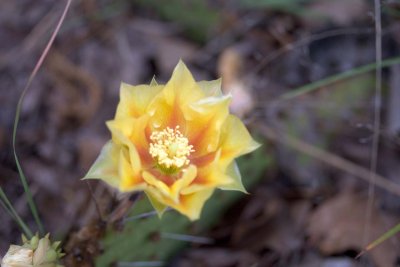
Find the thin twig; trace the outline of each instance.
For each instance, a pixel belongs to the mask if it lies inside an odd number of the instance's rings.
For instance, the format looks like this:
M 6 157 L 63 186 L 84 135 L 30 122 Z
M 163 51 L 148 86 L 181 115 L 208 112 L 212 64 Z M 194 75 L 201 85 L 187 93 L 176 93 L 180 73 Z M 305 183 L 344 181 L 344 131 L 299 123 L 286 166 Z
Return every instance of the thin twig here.
M 368 169 L 351 162 L 341 157 L 327 151 L 321 149 L 284 133 L 275 131 L 275 130 L 265 125 L 260 124 L 254 126 L 259 129 L 264 136 L 272 141 L 281 143 L 301 152 L 326 164 L 348 173 L 367 182 L 370 182 L 389 192 L 400 196 L 400 185 L 393 182 L 378 174 L 372 172 Z M 369 178 L 373 175 L 373 179 Z
M 160 267 L 165 265 L 165 263 L 160 261 L 138 261 L 134 262 L 119 262 L 117 263 L 117 267 Z
M 173 233 L 162 232 L 161 234 L 161 238 L 170 239 L 188 242 L 192 243 L 205 244 L 213 244 L 214 242 L 214 240 L 210 238 L 206 237 L 202 237 L 190 235 Z
M 382 40 L 381 15 L 381 11 L 380 0 L 374 0 L 375 26 L 375 55 L 376 59 L 375 86 L 374 119 L 373 128 L 373 134 L 371 154 L 370 168 L 371 174 L 376 173 L 377 169 L 377 161 L 379 150 L 380 127 L 381 121 L 382 88 Z M 374 202 L 375 188 L 375 179 L 377 178 L 370 174 L 369 180 L 370 180 L 368 191 L 368 199 L 365 223 L 364 228 L 364 244 L 368 243 L 370 232 L 372 211 Z
M 91 186 L 89 182 L 86 179 L 86 183 L 88 187 L 89 191 L 91 195 L 91 197 L 94 203 L 98 214 L 101 221 L 105 221 L 102 215 L 99 203 L 98 202 Z
M 125 222 L 132 221 L 136 220 L 150 217 L 155 216 L 158 214 L 157 211 L 149 211 L 151 212 L 147 212 L 136 215 L 129 217 L 125 218 L 124 220 Z M 172 209 L 168 207 L 165 211 L 166 212 L 171 211 Z

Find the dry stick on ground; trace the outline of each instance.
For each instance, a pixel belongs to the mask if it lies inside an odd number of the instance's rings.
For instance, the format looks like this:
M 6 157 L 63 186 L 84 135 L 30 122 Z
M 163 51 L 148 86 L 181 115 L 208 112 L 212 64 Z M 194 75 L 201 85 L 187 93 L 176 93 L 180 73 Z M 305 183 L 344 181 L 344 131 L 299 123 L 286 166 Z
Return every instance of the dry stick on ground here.
M 318 160 L 326 164 L 341 170 L 361 179 L 367 182 L 372 182 L 376 185 L 389 192 L 400 196 L 400 185 L 393 182 L 378 174 L 370 172 L 368 169 L 351 162 L 343 158 L 302 141 L 284 133 L 278 132 L 268 126 L 262 125 L 255 126 L 259 129 L 264 136 L 272 141 L 281 143 L 301 152 Z M 370 180 L 371 175 L 374 179 Z

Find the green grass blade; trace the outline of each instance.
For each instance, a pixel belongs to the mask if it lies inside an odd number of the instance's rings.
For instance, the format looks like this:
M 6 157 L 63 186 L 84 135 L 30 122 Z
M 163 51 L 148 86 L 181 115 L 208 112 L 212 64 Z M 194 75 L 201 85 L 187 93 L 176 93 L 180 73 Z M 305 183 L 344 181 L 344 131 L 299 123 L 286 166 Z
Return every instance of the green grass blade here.
M 20 179 L 23 186 L 27 201 L 36 223 L 41 234 L 44 234 L 44 230 L 43 225 L 40 219 L 35 202 L 34 202 L 31 191 L 27 182 L 26 176 L 25 175 L 20 164 L 16 151 L 16 136 L 17 128 L 19 120 L 22 103 L 26 90 L 22 93 L 22 94 L 18 102 L 16 112 L 14 123 L 13 134 L 13 141 L 12 139 L 13 145 L 13 151 L 14 157 L 18 170 Z
M 14 215 L 5 203 L 4 199 L 1 195 L 0 198 L 0 203 L 1 205 L 6 211 L 13 220 L 17 220 L 16 219 Z M 1 192 L 0 194 L 2 195 Z
M 19 225 L 23 231 L 25 235 L 29 238 L 30 238 L 33 236 L 32 232 L 29 228 L 21 218 L 16 211 L 9 200 L 1 187 L 0 188 L 0 193 L 1 203 L 2 205 L 10 215 Z
M 374 241 L 367 245 L 367 247 L 356 256 L 356 259 L 360 258 L 363 255 L 367 252 L 374 248 L 383 242 L 392 237 L 399 232 L 400 232 L 400 223 L 399 223 Z
M 369 72 L 376 69 L 377 67 L 376 63 L 372 63 L 370 64 L 364 65 L 342 73 L 337 74 L 315 82 L 300 87 L 288 93 L 284 94 L 280 96 L 280 100 L 287 100 L 309 93 L 314 91 L 320 88 L 342 80 L 348 78 Z M 381 68 L 387 67 L 398 64 L 400 64 L 400 57 L 393 58 L 382 61 Z
M 399 232 L 400 232 L 400 223 L 398 224 L 389 230 L 377 239 L 368 245 L 365 250 L 368 251 L 372 249 L 389 238 L 393 236 Z

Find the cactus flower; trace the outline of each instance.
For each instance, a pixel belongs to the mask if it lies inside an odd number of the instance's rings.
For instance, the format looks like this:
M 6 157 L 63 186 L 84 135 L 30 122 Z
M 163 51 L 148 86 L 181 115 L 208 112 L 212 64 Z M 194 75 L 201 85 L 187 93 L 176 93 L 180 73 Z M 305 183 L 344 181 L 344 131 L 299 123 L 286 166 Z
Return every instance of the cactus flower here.
M 180 61 L 175 68 L 169 81 L 164 85 L 159 84 L 154 80 L 148 85 L 134 86 L 122 83 L 120 90 L 120 99 L 114 119 L 106 123 L 113 137 L 105 146 L 84 179 L 100 179 L 123 192 L 144 191 L 160 216 L 167 207 L 171 207 L 193 220 L 198 219 L 204 204 L 216 188 L 244 191 L 239 171 L 235 162 L 235 158 L 252 151 L 259 146 L 251 137 L 243 123 L 235 116 L 228 113 L 231 96 L 222 94 L 220 80 L 196 82 L 184 63 Z
M 1 267 L 64 267 L 58 264 L 58 260 L 63 256 L 59 247 L 60 242 L 56 242 L 52 243 L 49 239 L 49 234 L 40 240 L 38 235 L 34 235 L 30 241 L 23 236 L 23 246 L 11 245 L 7 253 L 3 258 L 1 263 Z

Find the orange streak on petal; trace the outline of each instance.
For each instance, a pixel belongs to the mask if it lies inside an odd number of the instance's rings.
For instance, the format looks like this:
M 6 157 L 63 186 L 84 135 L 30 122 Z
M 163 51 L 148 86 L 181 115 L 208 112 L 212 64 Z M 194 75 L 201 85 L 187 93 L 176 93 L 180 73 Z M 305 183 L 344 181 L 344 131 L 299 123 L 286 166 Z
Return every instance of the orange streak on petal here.
M 193 156 L 193 158 L 189 158 L 191 163 L 197 166 L 198 167 L 202 167 L 212 163 L 215 159 L 217 152 L 212 152 L 203 156 L 197 157 Z
M 154 160 L 153 159 L 149 153 L 149 151 L 148 147 L 138 147 L 137 150 L 139 154 L 143 168 L 147 168 L 153 164 L 154 164 Z
M 157 169 L 156 168 L 153 168 L 148 170 L 148 172 L 152 174 L 154 177 L 163 182 L 169 187 L 175 182 L 175 179 L 172 177 L 168 175 L 166 175 L 162 173 Z

